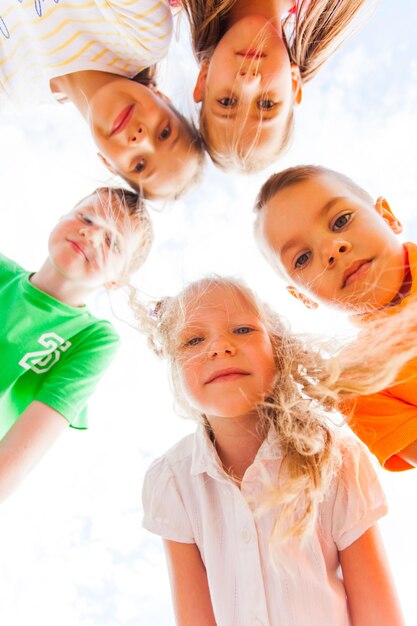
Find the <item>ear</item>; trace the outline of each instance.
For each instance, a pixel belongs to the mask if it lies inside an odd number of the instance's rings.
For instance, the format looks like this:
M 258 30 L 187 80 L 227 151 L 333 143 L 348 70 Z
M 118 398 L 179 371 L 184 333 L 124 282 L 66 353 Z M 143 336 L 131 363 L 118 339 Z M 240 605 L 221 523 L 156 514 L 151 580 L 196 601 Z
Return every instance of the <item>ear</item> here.
M 302 81 L 299 68 L 297 65 L 293 64 L 291 66 L 292 89 L 293 97 L 293 103 L 298 106 L 302 101 Z
M 118 173 L 114 167 L 111 164 L 101 153 L 97 153 L 97 155 L 99 159 L 102 163 L 111 173 L 116 175 Z
M 208 71 L 209 63 L 205 61 L 201 66 L 194 89 L 193 94 L 194 101 L 197 103 L 201 102 L 204 98 L 204 94 L 206 82 Z
M 383 197 L 379 197 L 375 204 L 375 208 L 390 228 L 394 234 L 400 234 L 403 229 L 402 225 L 398 219 L 394 215 L 387 200 Z
M 296 299 L 301 302 L 308 308 L 313 310 L 318 308 L 318 303 L 308 297 L 301 292 L 296 288 L 292 286 L 287 286 L 286 288 L 288 292 L 291 295 Z

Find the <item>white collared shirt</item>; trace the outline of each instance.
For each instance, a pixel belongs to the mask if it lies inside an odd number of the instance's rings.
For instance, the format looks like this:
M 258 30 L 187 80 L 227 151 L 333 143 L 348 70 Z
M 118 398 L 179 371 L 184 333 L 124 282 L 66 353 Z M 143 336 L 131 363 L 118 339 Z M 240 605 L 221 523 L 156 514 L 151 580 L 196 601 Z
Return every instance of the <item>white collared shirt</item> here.
M 221 467 L 217 454 L 203 427 L 199 426 L 195 434 L 187 436 L 151 465 L 146 475 L 143 491 L 144 527 L 166 539 L 197 545 L 206 568 L 212 603 L 217 626 L 349 626 L 347 603 L 339 566 L 338 552 L 348 547 L 387 512 L 387 508 L 383 492 L 364 445 L 349 437 L 342 445 L 342 465 L 320 507 L 319 517 L 313 533 L 305 544 L 292 546 L 290 569 L 273 567 L 268 542 L 276 517 L 276 509 L 271 509 L 260 518 L 254 516 L 250 502 L 264 490 L 258 474 L 266 471 L 271 478 L 277 475 L 281 461 L 279 450 L 267 439 L 260 448 L 254 462 L 246 471 L 239 489 Z

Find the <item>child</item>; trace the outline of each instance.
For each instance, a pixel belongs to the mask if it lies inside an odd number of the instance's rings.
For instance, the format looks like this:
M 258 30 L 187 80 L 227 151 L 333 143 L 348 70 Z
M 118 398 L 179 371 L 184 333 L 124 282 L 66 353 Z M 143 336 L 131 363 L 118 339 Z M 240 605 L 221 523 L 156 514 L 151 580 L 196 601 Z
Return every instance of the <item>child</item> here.
M 62 3 L 56 2 L 0 0 L 0 37 L 2 53 L 0 64 L 0 108 L 11 97 L 13 105 L 24 103 L 32 107 L 42 102 L 71 100 L 88 123 L 94 140 L 100 151 L 99 156 L 110 171 L 123 177 L 136 191 L 141 190 L 148 198 L 173 198 L 178 196 L 198 177 L 203 158 L 203 149 L 193 126 L 174 109 L 168 98 L 155 88 L 153 65 L 167 54 L 172 32 L 172 16 L 168 0 L 142 0 L 106 2 L 77 0 Z
M 190 22 L 193 47 L 200 69 L 194 92 L 194 101 L 202 103 L 200 115 L 200 130 L 212 160 L 224 170 L 256 171 L 276 161 L 289 144 L 293 126 L 293 108 L 302 100 L 302 85 L 313 77 L 323 64 L 347 36 L 347 29 L 366 0 L 259 0 L 255 3 L 244 0 L 182 0 Z
M 342 378 L 347 371 L 342 362 L 341 375 L 335 375 L 335 362 L 322 360 L 317 352 L 290 334 L 276 314 L 256 300 L 250 290 L 235 281 L 217 278 L 194 283 L 177 297 L 162 301 L 158 308 L 154 344 L 159 352 L 170 359 L 173 384 L 183 411 L 200 421 L 196 433 L 185 438 L 152 465 L 144 481 L 144 527 L 164 538 L 169 565 L 177 622 L 181 626 L 303 625 L 316 626 L 396 626 L 403 624 L 375 523 L 387 511 L 383 495 L 365 450 L 355 441 L 337 435 L 325 410 L 332 404 L 334 395 L 357 384 L 359 388 L 374 386 L 372 378 L 361 384 L 361 355 L 350 361 L 350 370 L 357 377 Z M 343 581 L 338 573 L 341 564 Z
M 260 191 L 256 207 L 258 213 L 255 228 L 258 242 L 267 259 L 288 280 L 290 292 L 310 307 L 318 306 L 316 300 L 330 303 L 354 314 L 352 321 L 372 333 L 403 335 L 403 350 L 409 349 L 411 338 L 404 337 L 404 324 L 415 329 L 417 269 L 417 246 L 412 243 L 402 244 L 397 237 L 403 228 L 384 198 L 378 198 L 375 204 L 369 194 L 344 175 L 325 168 L 313 166 L 300 166 L 291 168 L 271 176 Z M 409 469 L 417 465 L 417 359 L 412 359 L 405 367 L 397 384 L 377 393 L 358 398 L 353 407 L 347 405 L 343 410 L 347 412 L 350 426 L 377 457 L 383 467 L 393 471 Z
M 136 194 L 120 189 L 101 188 L 79 202 L 72 211 L 60 219 L 49 236 L 49 255 L 39 271 L 31 274 L 6 257 L 0 256 L 0 277 L 1 323 L 0 352 L 2 356 L 2 368 L 0 374 L 0 501 L 4 500 L 17 486 L 68 425 L 78 429 L 85 429 L 87 425 L 85 404 L 115 354 L 119 339 L 109 321 L 96 319 L 83 304 L 86 298 L 104 285 L 109 288 L 124 284 L 131 273 L 137 270 L 147 256 L 151 240 L 149 219 Z

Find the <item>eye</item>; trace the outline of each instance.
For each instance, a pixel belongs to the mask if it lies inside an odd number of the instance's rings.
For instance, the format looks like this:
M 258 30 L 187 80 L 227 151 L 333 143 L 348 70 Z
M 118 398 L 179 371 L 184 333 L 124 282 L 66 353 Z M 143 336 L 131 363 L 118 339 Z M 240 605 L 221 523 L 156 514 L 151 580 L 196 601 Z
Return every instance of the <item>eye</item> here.
M 334 222 L 332 226 L 332 231 L 337 231 L 341 229 L 349 223 L 352 215 L 351 213 L 347 213 L 338 217 Z
M 93 225 L 94 222 L 93 221 L 88 215 L 81 213 L 80 212 L 79 217 L 85 224 L 89 225 Z
M 184 346 L 187 347 L 193 347 L 199 344 L 204 341 L 204 338 L 202 337 L 198 337 L 198 336 L 190 339 L 185 342 L 184 341 Z
M 277 103 L 275 101 L 267 99 L 260 99 L 262 100 L 258 100 L 257 104 L 259 109 L 262 110 L 270 110 L 276 107 Z
M 169 125 L 167 125 L 161 132 L 159 135 L 159 139 L 162 141 L 164 141 L 170 137 L 172 131 Z
M 140 159 L 136 164 L 134 167 L 134 171 L 137 173 L 139 173 L 143 172 L 146 166 L 146 162 L 144 159 Z
M 217 100 L 218 103 L 223 107 L 232 107 L 236 106 L 237 103 L 237 99 L 234 97 L 225 97 Z
M 248 334 L 252 332 L 253 330 L 253 328 L 246 326 L 241 326 L 233 330 L 234 333 L 239 335 Z
M 120 253 L 120 246 L 117 240 L 113 239 L 112 235 L 110 233 L 106 233 L 105 236 L 105 241 L 106 245 L 112 252 L 117 254 Z
M 301 269 L 307 264 L 311 257 L 311 252 L 306 252 L 297 257 L 294 264 L 295 269 Z

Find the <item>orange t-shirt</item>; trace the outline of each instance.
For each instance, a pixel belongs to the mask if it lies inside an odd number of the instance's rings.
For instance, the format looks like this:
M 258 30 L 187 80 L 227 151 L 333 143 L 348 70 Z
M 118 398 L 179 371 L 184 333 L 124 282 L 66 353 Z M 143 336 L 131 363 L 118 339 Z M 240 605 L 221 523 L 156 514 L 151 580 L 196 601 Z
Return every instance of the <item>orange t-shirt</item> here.
M 345 403 L 342 410 L 347 412 L 347 419 L 351 428 L 377 458 L 384 468 L 391 471 L 401 471 L 414 468 L 396 454 L 417 440 L 417 359 L 413 359 L 406 364 L 398 378 L 405 381 L 377 393 L 358 397 L 351 403 Z M 389 310 L 394 313 L 417 298 L 417 245 L 412 243 L 406 243 L 405 247 L 408 253 L 412 284 L 410 292 L 401 302 Z M 360 320 L 361 326 L 375 319 L 378 313 L 363 315 Z M 387 313 L 388 309 L 383 310 Z

